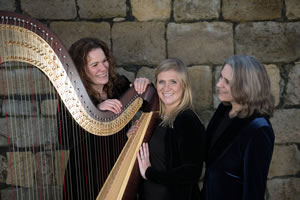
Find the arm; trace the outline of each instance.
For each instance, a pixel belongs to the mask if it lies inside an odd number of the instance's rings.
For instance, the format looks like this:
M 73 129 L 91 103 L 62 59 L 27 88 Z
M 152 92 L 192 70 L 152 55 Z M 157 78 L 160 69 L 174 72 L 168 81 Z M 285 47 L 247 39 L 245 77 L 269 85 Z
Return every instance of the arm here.
M 174 134 L 172 133 L 170 137 L 172 137 L 172 146 L 171 148 L 173 152 L 171 152 L 172 161 L 171 168 L 167 169 L 167 171 L 156 171 L 153 167 L 149 167 L 146 171 L 146 178 L 153 181 L 160 183 L 167 184 L 181 184 L 188 183 L 196 181 L 197 182 L 201 175 L 204 153 L 204 137 L 205 131 L 203 125 L 195 114 L 191 112 L 185 113 L 178 116 L 174 123 Z
M 118 99 L 114 98 L 110 99 L 108 99 L 104 101 L 97 105 L 98 109 L 105 111 L 110 111 L 116 114 L 118 114 L 120 113 L 122 108 L 122 104 Z M 130 84 L 130 87 L 134 86 L 135 89 L 138 94 L 143 94 L 146 90 L 147 86 L 151 83 L 150 82 L 147 78 L 136 78 L 134 82 L 134 85 Z M 126 87 L 129 83 L 128 79 L 126 77 L 122 76 L 120 76 L 120 80 L 116 83 L 120 85 L 118 85 L 116 90 L 118 94 L 117 96 L 119 96 L 124 93 L 127 89 L 127 87 Z M 126 89 L 126 90 L 124 89 L 125 87 Z
M 244 172 L 243 177 L 244 175 L 243 190 L 243 200 L 249 200 L 254 199 L 259 200 L 263 200 L 264 198 L 266 183 L 269 167 L 271 161 L 274 143 L 274 136 L 272 128 L 269 126 L 263 126 L 253 132 L 255 135 L 248 144 L 246 148 L 244 159 Z

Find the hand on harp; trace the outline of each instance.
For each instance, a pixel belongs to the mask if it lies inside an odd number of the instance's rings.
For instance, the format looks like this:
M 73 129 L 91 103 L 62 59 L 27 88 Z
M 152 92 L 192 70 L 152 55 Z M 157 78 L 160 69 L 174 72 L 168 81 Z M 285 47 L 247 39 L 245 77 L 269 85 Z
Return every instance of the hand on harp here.
M 142 177 L 146 180 L 147 179 L 145 175 L 147 169 L 151 166 L 150 160 L 149 156 L 150 158 L 148 143 L 143 143 L 140 148 L 139 152 L 137 154 L 138 161 L 140 173 Z
M 139 127 L 139 120 L 136 120 L 132 126 L 131 127 L 126 134 L 128 138 L 136 133 Z

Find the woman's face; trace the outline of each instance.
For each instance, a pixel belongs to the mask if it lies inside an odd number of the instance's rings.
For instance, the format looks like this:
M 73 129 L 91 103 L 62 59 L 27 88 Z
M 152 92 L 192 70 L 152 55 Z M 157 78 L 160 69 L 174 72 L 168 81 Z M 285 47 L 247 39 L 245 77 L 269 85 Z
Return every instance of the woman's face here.
M 182 83 L 178 77 L 178 75 L 176 71 L 172 70 L 167 70 L 169 71 L 165 71 L 158 74 L 157 79 L 156 86 L 159 97 L 163 103 L 167 112 L 169 112 L 173 109 L 181 102 L 183 95 L 183 88 Z
M 86 73 L 92 83 L 98 86 L 102 86 L 108 83 L 109 77 L 108 68 L 109 70 L 109 63 L 102 49 L 101 48 L 97 48 L 92 50 L 88 53 L 87 60 Z
M 231 94 L 230 82 L 232 79 L 233 75 L 232 71 L 232 67 L 230 65 L 226 64 L 222 70 L 218 81 L 216 85 L 218 90 L 218 97 L 220 101 L 224 102 L 228 102 L 233 103 L 233 98 Z

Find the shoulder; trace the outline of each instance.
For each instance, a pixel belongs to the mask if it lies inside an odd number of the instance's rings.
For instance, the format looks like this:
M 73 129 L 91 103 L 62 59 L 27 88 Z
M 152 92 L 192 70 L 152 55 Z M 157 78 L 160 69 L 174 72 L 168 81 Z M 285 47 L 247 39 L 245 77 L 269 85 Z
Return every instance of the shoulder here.
M 116 81 L 116 85 L 128 85 L 129 87 L 130 81 L 127 79 L 128 78 L 123 75 L 118 75 Z
M 199 119 L 197 115 L 194 111 L 190 109 L 185 109 L 187 110 L 184 110 L 178 114 L 175 120 L 175 122 L 177 121 L 191 119 Z
M 272 126 L 268 119 L 264 117 L 257 117 L 252 120 L 246 128 L 245 130 L 248 134 L 251 139 L 249 140 L 256 143 L 258 143 L 254 141 L 259 141 L 261 142 L 266 141 L 264 142 L 270 144 L 274 143 L 275 136 L 274 133 Z
M 113 91 L 113 98 L 118 98 L 127 91 L 127 90 L 130 86 L 130 82 L 126 77 L 122 75 L 118 75 L 116 80 L 114 84 Z
M 179 113 L 174 122 L 174 128 L 187 127 L 199 127 L 204 128 L 204 126 L 197 114 L 194 111 L 190 109 L 187 109 Z

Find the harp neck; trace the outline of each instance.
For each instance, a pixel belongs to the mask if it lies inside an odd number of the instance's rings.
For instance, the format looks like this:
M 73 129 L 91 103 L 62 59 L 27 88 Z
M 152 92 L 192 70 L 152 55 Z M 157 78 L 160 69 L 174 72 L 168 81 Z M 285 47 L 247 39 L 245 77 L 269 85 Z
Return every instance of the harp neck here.
M 146 101 L 146 105 L 151 105 L 151 98 L 155 97 L 152 86 L 145 95 L 141 96 L 131 89 L 120 99 L 122 103 L 123 107 L 121 114 L 116 115 L 111 112 L 107 112 L 98 110 L 91 100 L 82 82 L 75 66 L 65 47 L 55 34 L 50 31 L 51 30 L 38 21 L 29 17 L 17 13 L 0 11 L 0 30 L 1 34 L 0 41 L 0 55 L 2 63 L 11 62 L 23 62 L 31 64 L 43 72 L 49 79 L 57 91 L 61 99 L 74 119 L 82 128 L 91 133 L 97 135 L 108 135 L 113 134 L 121 130 L 133 117 L 143 104 L 143 97 Z M 145 106 L 149 110 L 154 109 L 154 106 Z

